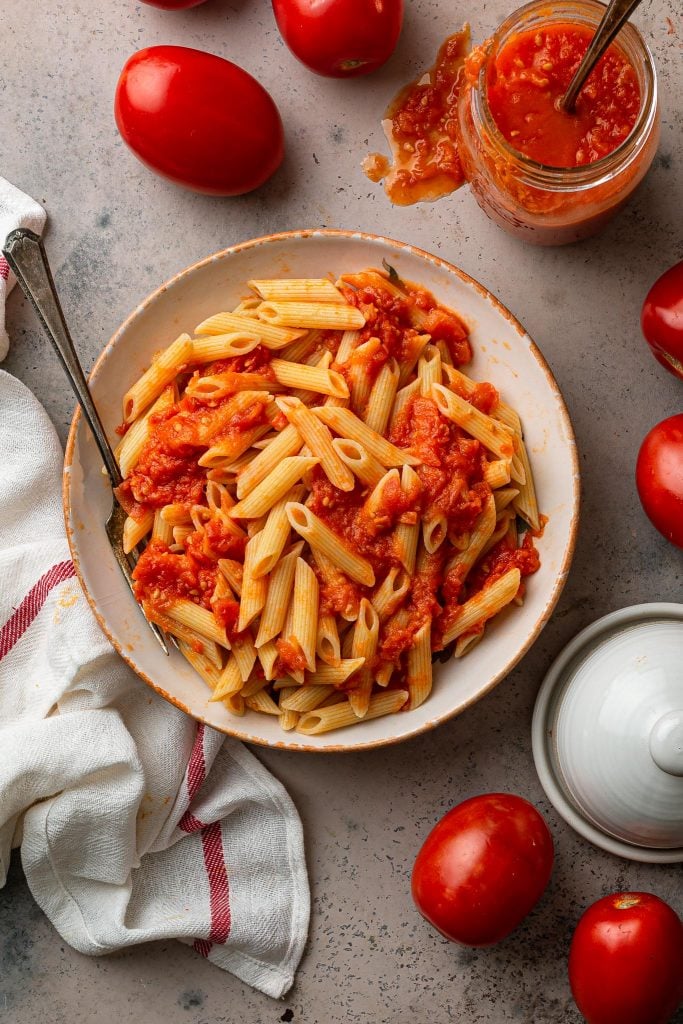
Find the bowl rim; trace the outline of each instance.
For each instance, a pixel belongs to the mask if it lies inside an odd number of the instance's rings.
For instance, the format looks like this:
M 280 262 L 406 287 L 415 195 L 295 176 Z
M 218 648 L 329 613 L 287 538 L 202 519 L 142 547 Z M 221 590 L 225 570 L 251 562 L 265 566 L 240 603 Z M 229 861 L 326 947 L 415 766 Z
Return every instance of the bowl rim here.
M 350 745 L 338 743 L 320 747 L 303 742 L 269 741 L 236 726 L 228 731 L 208 722 L 205 717 L 192 712 L 183 702 L 156 683 L 136 665 L 110 630 L 86 584 L 80 563 L 75 535 L 70 522 L 71 469 L 73 464 L 77 431 L 81 420 L 81 409 L 76 406 L 70 425 L 65 451 L 62 484 L 62 501 L 67 539 L 78 580 L 98 624 L 121 658 L 156 693 L 195 720 L 238 740 L 272 749 L 321 754 L 332 753 L 353 753 L 397 744 L 427 732 L 462 713 L 491 692 L 514 668 L 534 644 L 553 613 L 566 582 L 576 546 L 579 518 L 581 491 L 580 468 L 576 438 L 564 397 L 547 362 L 536 344 L 521 323 L 499 299 L 478 281 L 450 262 L 419 247 L 386 236 L 359 230 L 327 228 L 307 228 L 274 233 L 234 244 L 196 261 L 175 274 L 147 295 L 130 313 L 110 338 L 95 361 L 87 377 L 89 385 L 96 378 L 110 353 L 137 317 L 170 288 L 178 284 L 183 278 L 220 259 L 272 242 L 300 240 L 317 236 L 367 241 L 383 244 L 409 252 L 456 276 L 490 302 L 528 344 L 529 349 L 544 375 L 558 404 L 558 410 L 563 423 L 572 462 L 572 487 L 568 542 L 546 606 L 524 643 L 481 690 L 455 707 L 401 734 Z

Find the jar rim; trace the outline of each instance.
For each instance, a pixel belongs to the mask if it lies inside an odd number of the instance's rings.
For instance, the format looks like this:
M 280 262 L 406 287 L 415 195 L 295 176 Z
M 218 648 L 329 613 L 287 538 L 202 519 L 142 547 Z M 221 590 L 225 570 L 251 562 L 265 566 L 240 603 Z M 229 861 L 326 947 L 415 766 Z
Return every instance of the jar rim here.
M 641 33 L 632 23 L 628 22 L 621 28 L 614 41 L 624 49 L 634 51 L 641 59 L 644 90 L 638 117 L 629 135 L 610 153 L 596 161 L 579 166 L 561 167 L 545 164 L 532 159 L 513 147 L 500 130 L 489 107 L 487 96 L 487 74 L 491 54 L 513 30 L 518 29 L 523 18 L 536 12 L 545 12 L 549 19 L 556 22 L 571 12 L 594 14 L 596 27 L 605 10 L 605 5 L 597 0 L 553 0 L 552 6 L 545 0 L 533 0 L 512 12 L 500 25 L 489 39 L 484 60 L 478 74 L 477 88 L 471 90 L 472 101 L 497 148 L 522 171 L 526 171 L 533 177 L 533 183 L 550 189 L 577 191 L 594 187 L 612 178 L 616 167 L 621 171 L 636 157 L 647 140 L 656 117 L 658 93 L 657 75 L 653 56 Z M 626 57 L 633 63 L 632 54 L 626 53 Z M 624 42 L 631 45 L 623 47 Z

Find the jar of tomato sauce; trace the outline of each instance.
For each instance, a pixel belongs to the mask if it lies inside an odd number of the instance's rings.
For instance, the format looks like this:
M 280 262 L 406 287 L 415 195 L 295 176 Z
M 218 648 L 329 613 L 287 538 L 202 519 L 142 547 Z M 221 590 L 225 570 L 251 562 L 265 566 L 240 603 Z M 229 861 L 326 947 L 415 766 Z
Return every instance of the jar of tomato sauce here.
M 583 87 L 574 114 L 565 114 L 557 106 L 604 12 L 603 5 L 592 0 L 536 0 L 511 14 L 484 45 L 469 56 L 458 104 L 461 164 L 480 208 L 508 232 L 538 245 L 557 245 L 577 241 L 597 233 L 633 193 L 652 163 L 660 136 L 656 72 L 652 56 L 639 31 L 627 23 Z

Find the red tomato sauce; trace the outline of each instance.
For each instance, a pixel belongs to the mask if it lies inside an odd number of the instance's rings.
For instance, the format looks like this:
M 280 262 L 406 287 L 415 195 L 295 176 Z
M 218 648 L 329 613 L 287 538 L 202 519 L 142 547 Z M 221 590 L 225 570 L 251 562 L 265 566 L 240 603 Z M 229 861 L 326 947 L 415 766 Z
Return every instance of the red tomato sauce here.
M 165 544 L 157 540 L 152 540 L 143 551 L 133 572 L 137 600 L 149 599 L 156 607 L 162 609 L 178 598 L 184 598 L 211 610 L 211 599 L 215 586 L 218 570 L 216 565 L 209 562 L 203 564 L 191 553 L 181 554 L 171 553 Z
M 359 333 L 358 346 L 377 337 L 382 345 L 366 359 L 366 368 L 372 382 L 387 359 L 394 357 L 400 363 L 409 361 L 414 354 L 418 336 L 430 333 L 432 342 L 445 341 L 455 366 L 460 366 L 470 361 L 473 355 L 466 326 L 454 312 L 439 306 L 432 293 L 403 281 L 400 286 L 407 292 L 405 297 L 397 296 L 387 289 L 367 285 L 357 291 L 347 286 L 342 288 L 347 301 L 361 310 L 367 321 Z M 345 367 L 338 366 L 342 373 Z
M 434 200 L 453 191 L 465 182 L 458 151 L 458 129 L 455 108 L 462 66 L 469 46 L 469 30 L 464 30 L 447 38 L 439 50 L 435 64 L 428 72 L 399 92 L 386 111 L 383 126 L 391 146 L 394 165 L 379 154 L 372 154 L 364 163 L 365 174 L 374 182 L 386 177 L 385 190 L 392 202 L 398 205 L 407 205 L 424 200 Z
M 391 434 L 391 439 L 397 446 L 410 449 L 422 462 L 415 470 L 422 486 L 419 509 L 423 512 L 430 509 L 447 517 L 450 528 L 459 533 L 471 529 L 491 490 L 483 481 L 485 454 L 479 442 L 465 436 L 460 429 L 440 414 L 435 404 L 428 398 L 416 397 L 406 405 Z
M 202 452 L 218 441 L 238 435 L 265 421 L 265 398 L 260 401 L 255 400 L 249 408 L 231 412 L 228 404 L 233 396 L 209 404 L 186 397 L 172 407 L 152 416 L 150 433 L 135 468 L 117 491 L 119 499 L 129 515 L 139 519 L 145 511 L 161 508 L 168 504 L 204 504 L 204 488 L 206 481 L 206 469 L 197 464 Z
M 487 99 L 492 116 L 507 141 L 517 150 L 535 161 L 554 167 L 574 167 L 592 163 L 613 152 L 627 137 L 634 127 L 640 108 L 640 90 L 635 70 L 621 50 L 613 44 L 598 63 L 579 94 L 574 112 L 569 114 L 560 110 L 556 104 L 565 92 L 594 34 L 590 27 L 570 24 L 559 24 L 521 32 L 505 43 L 490 66 L 487 83 Z

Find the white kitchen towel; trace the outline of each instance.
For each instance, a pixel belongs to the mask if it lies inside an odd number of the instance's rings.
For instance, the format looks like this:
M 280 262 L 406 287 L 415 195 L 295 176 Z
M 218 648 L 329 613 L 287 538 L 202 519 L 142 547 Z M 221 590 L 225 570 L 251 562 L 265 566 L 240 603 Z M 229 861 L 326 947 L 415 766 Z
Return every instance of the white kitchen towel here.
M 4 244 L 4 241 L 11 231 L 20 227 L 28 228 L 38 234 L 42 233 L 46 218 L 45 210 L 33 199 L 18 189 L 4 178 L 0 177 L 0 243 Z M 0 252 L 0 363 L 4 360 L 8 352 L 9 342 L 5 327 L 5 305 L 7 295 L 17 281 L 4 257 Z
M 289 990 L 308 933 L 309 896 L 300 819 L 286 791 L 241 744 L 193 721 L 146 687 L 115 653 L 97 625 L 76 579 L 65 536 L 60 497 L 62 453 L 54 430 L 40 404 L 20 382 L 0 370 L 0 886 L 4 885 L 11 848 L 20 844 L 23 867 L 32 894 L 64 939 L 82 953 L 100 954 L 143 941 L 176 937 L 222 968 L 275 998 Z

